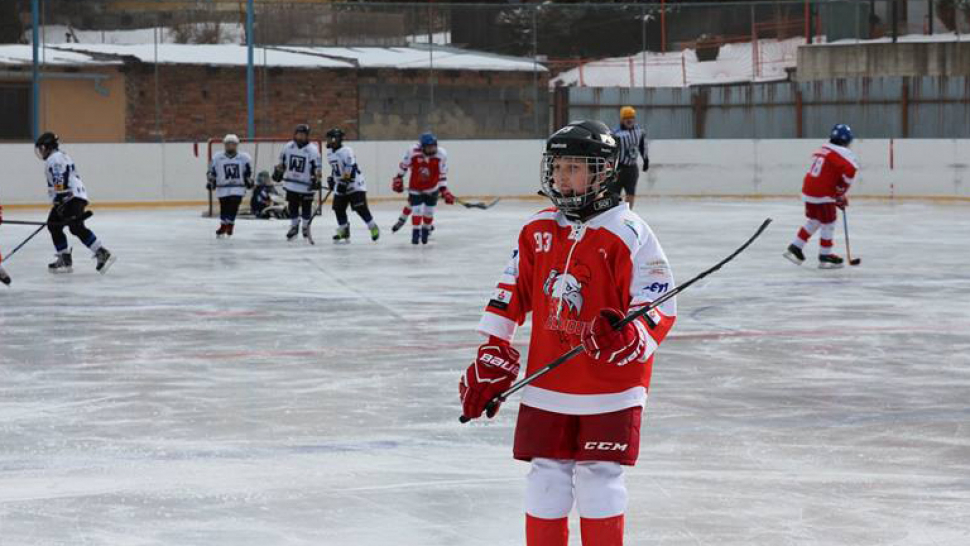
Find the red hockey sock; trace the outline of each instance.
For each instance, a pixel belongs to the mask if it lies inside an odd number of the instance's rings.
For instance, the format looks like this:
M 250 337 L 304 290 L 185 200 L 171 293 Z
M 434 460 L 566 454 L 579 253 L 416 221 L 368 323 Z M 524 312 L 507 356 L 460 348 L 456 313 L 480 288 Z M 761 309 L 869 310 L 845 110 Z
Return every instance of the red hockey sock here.
M 416 228 L 421 226 L 422 221 L 423 217 L 419 215 L 416 215 L 412 216 L 412 225 Z
M 568 518 L 552 519 L 543 519 L 526 514 L 526 542 L 527 546 L 567 546 L 568 542 Z
M 424 219 L 424 225 L 427 226 L 431 226 L 433 222 L 433 217 L 425 216 Z
M 581 518 L 581 532 L 582 544 L 585 546 L 623 546 L 624 524 L 624 515 L 621 515 L 603 519 Z
M 402 210 L 401 216 L 404 217 L 411 215 L 412 211 L 412 210 L 410 206 L 405 206 Z

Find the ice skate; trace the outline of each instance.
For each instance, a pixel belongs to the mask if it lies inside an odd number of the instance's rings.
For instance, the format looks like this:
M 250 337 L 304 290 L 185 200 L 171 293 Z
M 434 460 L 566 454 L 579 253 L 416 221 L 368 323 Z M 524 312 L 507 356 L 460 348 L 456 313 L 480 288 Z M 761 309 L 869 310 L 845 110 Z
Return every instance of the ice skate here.
M 109 268 L 112 266 L 116 259 L 114 255 L 105 248 L 101 247 L 95 252 L 94 258 L 97 260 L 96 269 L 100 274 L 106 274 Z
M 291 227 L 287 233 L 286 236 L 287 241 L 291 241 L 296 238 L 299 233 L 299 229 L 298 225 L 291 225 Z
M 0 283 L 1 283 L 8 286 L 11 284 L 11 278 L 7 272 L 1 267 L 0 268 Z
M 370 232 L 372 240 L 376 242 L 379 239 L 380 235 L 380 231 L 379 227 L 375 225 L 374 227 L 370 228 Z
M 73 270 L 72 265 L 72 257 L 70 252 L 64 252 L 56 254 L 56 260 L 48 265 L 49 271 L 54 274 L 71 273 Z
M 834 254 L 823 254 L 819 256 L 819 269 L 836 269 L 844 267 L 844 261 L 842 257 Z
M 349 227 L 338 227 L 334 236 L 333 237 L 333 242 L 336 244 L 349 244 L 350 240 L 350 232 Z
M 797 265 L 802 265 L 805 259 L 804 252 L 794 244 L 790 244 L 783 256 L 788 260 Z

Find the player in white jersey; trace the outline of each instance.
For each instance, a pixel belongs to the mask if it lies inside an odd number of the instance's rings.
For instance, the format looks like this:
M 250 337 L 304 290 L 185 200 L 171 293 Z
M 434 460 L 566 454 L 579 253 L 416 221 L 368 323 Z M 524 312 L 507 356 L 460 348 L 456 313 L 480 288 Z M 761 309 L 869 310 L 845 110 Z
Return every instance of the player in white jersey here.
M 380 231 L 367 205 L 365 179 L 357 163 L 353 149 L 343 144 L 345 134 L 340 128 L 332 128 L 327 134 L 328 161 L 333 172 L 328 179 L 328 185 L 334 195 L 332 208 L 335 213 L 338 225 L 337 231 L 333 238 L 335 243 L 349 243 L 350 229 L 347 211 L 348 206 L 354 210 L 368 226 L 373 241 L 378 241 Z
M 59 139 L 54 133 L 46 132 L 39 137 L 35 144 L 35 153 L 44 161 L 48 194 L 53 206 L 47 221 L 56 251 L 56 261 L 49 264 L 49 271 L 53 273 L 72 273 L 72 262 L 71 249 L 63 232 L 64 225 L 94 253 L 97 271 L 104 274 L 115 260 L 114 256 L 105 248 L 95 234 L 85 226 L 84 215 L 88 200 L 87 193 L 73 160 L 65 153 L 59 150 Z
M 252 159 L 248 153 L 238 151 L 240 140 L 236 134 L 227 134 L 224 139 L 224 151 L 219 153 L 214 156 L 208 170 L 207 177 L 207 188 L 211 191 L 215 191 L 220 204 L 220 226 L 216 233 L 217 238 L 233 236 L 234 223 L 242 200 L 247 190 L 253 188 L 252 173 Z
M 283 182 L 286 193 L 291 222 L 291 227 L 287 234 L 287 240 L 293 240 L 299 232 L 301 216 L 303 220 L 303 237 L 310 240 L 310 225 L 314 193 L 320 189 L 320 175 L 322 163 L 321 155 L 316 145 L 309 141 L 310 127 L 302 123 L 295 128 L 293 140 L 284 146 L 280 153 L 279 160 L 273 175 L 273 181 Z

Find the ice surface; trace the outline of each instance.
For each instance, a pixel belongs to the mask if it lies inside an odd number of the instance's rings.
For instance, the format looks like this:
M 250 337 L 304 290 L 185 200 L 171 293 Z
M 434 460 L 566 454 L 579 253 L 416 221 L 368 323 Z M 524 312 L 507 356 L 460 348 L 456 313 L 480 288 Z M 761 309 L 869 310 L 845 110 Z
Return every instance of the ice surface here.
M 284 222 L 240 221 L 234 240 L 214 240 L 215 221 L 199 218 L 199 210 L 117 211 L 98 209 L 89 224 L 120 257 L 109 275 L 101 277 L 78 244 L 73 276 L 53 277 L 44 271 L 52 253 L 46 236 L 33 242 L 7 264 L 15 285 L 0 291 L 0 545 L 316 545 L 497 546 L 522 544 L 523 464 L 510 459 L 515 404 L 509 403 L 494 422 L 458 425 L 457 381 L 479 341 L 472 331 L 523 220 L 540 203 L 504 201 L 489 211 L 441 207 L 433 246 L 412 249 L 405 231 L 371 244 L 356 217 L 351 246 L 323 244 L 334 224 L 328 215 L 317 222 L 317 247 L 284 243 Z M 802 218 L 798 201 L 661 200 L 637 207 L 654 227 L 681 281 L 728 254 L 768 215 L 777 219 L 764 237 L 737 261 L 681 297 L 679 322 L 657 358 L 639 465 L 629 471 L 629 545 L 903 545 L 963 546 L 970 543 L 970 280 L 967 251 L 970 217 L 968 206 L 855 202 L 851 210 L 853 250 L 863 257 L 862 266 L 832 272 L 794 266 L 780 256 Z M 0 245 L 6 251 L 29 232 L 27 228 L 0 225 Z M 375 206 L 378 221 L 386 228 L 396 218 L 398 203 Z M 42 214 L 8 210 L 7 218 L 40 218 Z

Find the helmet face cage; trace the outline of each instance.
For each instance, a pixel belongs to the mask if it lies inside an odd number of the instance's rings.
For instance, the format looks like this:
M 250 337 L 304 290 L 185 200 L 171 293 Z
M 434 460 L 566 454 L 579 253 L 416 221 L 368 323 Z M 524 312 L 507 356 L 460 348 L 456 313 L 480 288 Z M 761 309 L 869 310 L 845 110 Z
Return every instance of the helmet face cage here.
M 581 210 L 594 200 L 608 188 L 616 176 L 615 159 L 591 156 L 577 156 L 545 152 L 543 155 L 541 167 L 541 180 L 543 192 L 554 204 L 557 208 L 564 212 L 576 212 Z M 557 185 L 556 177 L 557 159 L 571 160 L 567 163 L 578 164 L 586 168 L 586 182 L 583 191 L 574 193 L 570 192 L 564 193 Z M 568 161 L 561 161 L 558 166 L 564 165 Z

